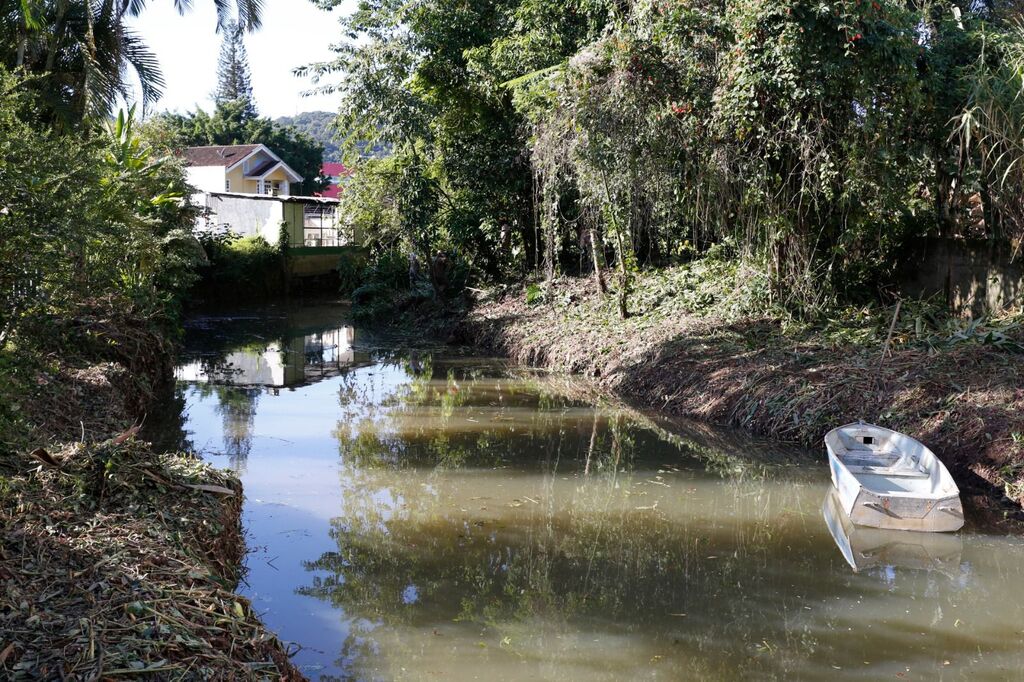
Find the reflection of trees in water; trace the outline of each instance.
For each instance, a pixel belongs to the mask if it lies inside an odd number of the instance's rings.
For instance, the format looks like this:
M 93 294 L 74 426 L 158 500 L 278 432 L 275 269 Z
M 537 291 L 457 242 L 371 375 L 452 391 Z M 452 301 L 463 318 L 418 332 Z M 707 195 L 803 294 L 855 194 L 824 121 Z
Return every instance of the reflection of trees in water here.
M 187 403 L 186 394 L 188 386 L 179 382 L 169 382 L 164 389 L 167 392 L 152 401 L 152 407 L 144 420 L 141 437 L 151 442 L 157 452 L 191 452 L 195 449 L 187 430 Z
M 939 572 L 895 571 L 885 581 L 853 575 L 821 530 L 819 517 L 785 512 L 800 493 L 779 485 L 768 491 L 753 483 L 723 484 L 722 498 L 682 515 L 661 512 L 646 500 L 624 500 L 621 490 L 636 482 L 637 473 L 613 469 L 562 485 L 556 455 L 548 461 L 541 494 L 516 483 L 514 474 L 501 480 L 523 500 L 523 489 L 538 501 L 490 515 L 475 506 L 508 506 L 508 500 L 472 500 L 479 491 L 471 475 L 433 470 L 419 474 L 364 468 L 347 470 L 342 515 L 331 523 L 337 549 L 306 565 L 318 574 L 302 592 L 343 610 L 351 628 L 339 654 L 349 673 L 360 677 L 387 659 L 413 670 L 422 669 L 439 627 L 450 642 L 506 641 L 507 646 L 538 661 L 568 657 L 580 637 L 604 637 L 664 656 L 662 672 L 674 678 L 747 676 L 776 678 L 797 677 L 829 667 L 907 661 L 924 642 L 913 623 L 932 623 L 944 611 L 950 613 L 965 598 L 964 589 Z M 957 652 L 1006 648 L 1005 639 L 959 629 L 931 636 L 928 646 Z M 973 589 L 971 598 L 998 599 L 1001 589 L 1012 589 L 1012 576 L 982 590 Z M 867 630 L 857 626 L 898 613 L 906 624 Z
M 391 661 L 411 672 L 436 664 L 438 637 L 456 635 L 446 647 L 482 639 L 535 662 L 541 676 L 559 675 L 558 661 L 576 656 L 580 638 L 606 636 L 660 657 L 659 672 L 671 678 L 748 676 L 778 678 L 874 660 L 898 660 L 922 641 L 914 630 L 848 633 L 849 614 L 832 607 L 837 597 L 872 604 L 930 622 L 936 611 L 963 597 L 943 574 L 895 572 L 885 581 L 854 577 L 827 537 L 814 500 L 805 514 L 806 477 L 768 466 L 736 466 L 739 458 L 693 438 L 670 438 L 628 412 L 587 410 L 536 383 L 484 376 L 471 368 L 447 366 L 427 360 L 394 387 L 347 376 L 338 394 L 343 414 L 336 431 L 342 458 L 340 515 L 331 522 L 337 549 L 305 564 L 315 574 L 300 593 L 317 597 L 344 611 L 350 632 L 340 651 L 340 665 L 352 676 L 373 678 Z M 699 478 L 710 468 L 722 477 L 712 497 L 692 505 L 631 491 L 662 491 L 647 479 L 665 462 L 688 468 Z M 962 631 L 937 638 L 959 652 L 983 644 L 983 637 Z M 616 680 L 623 672 L 598 667 L 593 677 Z M 682 475 L 667 495 L 688 495 Z
M 435 366 L 426 360 L 418 373 L 404 367 L 409 379 L 385 391 L 349 377 L 338 392 L 343 412 L 335 433 L 342 455 L 342 514 L 331 523 L 339 548 L 306 565 L 320 574 L 301 592 L 319 597 L 344 610 L 353 621 L 341 660 L 358 669 L 375 659 L 381 638 L 397 628 L 429 629 L 455 621 L 475 623 L 514 635 L 522 643 L 540 635 L 530 631 L 538 624 L 555 637 L 535 644 L 546 648 L 561 635 L 598 621 L 621 634 L 679 627 L 678 613 L 687 613 L 686 649 L 719 646 L 713 629 L 724 609 L 707 610 L 711 599 L 736 608 L 731 620 L 751 620 L 753 611 L 774 612 L 770 594 L 737 603 L 730 598 L 755 566 L 768 566 L 774 532 L 765 510 L 772 506 L 754 487 L 734 488 L 747 505 L 761 510 L 740 526 L 684 528 L 652 506 L 625 498 L 622 491 L 633 485 L 637 453 L 669 461 L 680 459 L 678 445 L 668 444 L 623 411 L 602 412 L 583 407 L 535 382 L 481 377 L 470 369 Z M 513 501 L 476 501 L 464 470 L 506 468 L 510 492 L 524 464 L 529 472 L 543 471 L 541 490 Z M 401 658 L 414 668 L 417 643 L 394 640 Z M 718 664 L 690 656 L 685 671 L 690 673 L 710 670 Z M 501 505 L 501 512 L 474 514 L 467 511 L 471 499 L 474 505 Z M 566 488 L 561 477 L 574 475 L 579 484 Z M 722 560 L 708 564 L 704 557 L 721 552 Z M 412 604 L 407 597 L 411 585 L 418 596 Z M 793 645 L 801 656 L 809 643 Z
M 362 468 L 345 471 L 343 514 L 332 523 L 338 549 L 306 565 L 320 574 L 303 593 L 319 597 L 344 610 L 353 623 L 341 655 L 356 668 L 372 664 L 381 639 L 388 642 L 389 654 L 415 670 L 419 643 L 391 634 L 411 628 L 426 633 L 456 621 L 488 628 L 499 639 L 508 636 L 516 647 L 557 648 L 560 637 L 589 629 L 687 651 L 679 671 L 691 674 L 731 664 L 698 655 L 704 650 L 748 654 L 743 648 L 770 636 L 775 647 L 787 643 L 788 655 L 803 657 L 815 643 L 795 620 L 785 628 L 771 622 L 779 613 L 780 587 L 770 566 L 780 563 L 800 566 L 800 531 L 784 529 L 797 538 L 797 547 L 781 548 L 771 541 L 777 531 L 756 515 L 740 524 L 688 528 L 654 509 L 638 510 L 636 502 L 623 500 L 621 489 L 634 484 L 633 473 L 610 466 L 574 485 L 555 490 L 562 476 L 557 452 L 545 463 L 548 470 L 533 503 L 522 498 L 516 512 L 489 515 L 461 513 L 459 506 L 473 497 L 472 482 L 438 471 L 419 476 L 396 476 L 394 472 Z M 409 585 L 416 588 L 418 600 L 410 604 L 405 597 Z M 487 500 L 478 504 L 507 506 L 508 500 Z M 762 502 L 739 490 L 753 508 Z M 510 489 L 519 491 L 512 476 L 505 480 Z
M 230 466 L 239 471 L 244 470 L 252 445 L 252 430 L 257 409 L 259 397 L 263 389 L 256 387 L 242 387 L 210 385 L 218 400 L 216 411 L 222 418 L 222 428 L 224 453 L 229 457 Z
M 430 357 L 414 357 L 389 366 L 402 371 L 407 379 L 387 388 L 354 374 L 342 376 L 339 392 L 340 415 L 334 432 L 343 460 L 365 466 L 437 466 L 446 467 L 511 465 L 534 462 L 547 451 L 557 450 L 559 440 L 576 437 L 585 429 L 588 436 L 596 418 L 592 410 L 543 389 L 543 384 L 516 378 L 488 376 L 495 370 L 485 366 L 435 364 Z M 585 456 L 586 450 L 581 446 L 573 456 Z

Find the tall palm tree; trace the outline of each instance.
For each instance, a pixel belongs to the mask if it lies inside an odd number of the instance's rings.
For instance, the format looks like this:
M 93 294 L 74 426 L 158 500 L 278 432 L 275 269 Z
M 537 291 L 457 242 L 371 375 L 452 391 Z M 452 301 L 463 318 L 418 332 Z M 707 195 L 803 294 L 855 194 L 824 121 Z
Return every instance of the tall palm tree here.
M 263 0 L 213 0 L 217 12 L 218 28 L 223 28 L 234 21 L 243 29 L 249 31 L 258 29 L 261 25 L 261 20 Z M 147 6 L 147 0 L 120 0 L 122 15 L 138 16 Z M 192 9 L 195 0 L 173 0 L 175 8 L 183 15 Z
M 0 0 L 0 61 L 11 70 L 21 70 L 30 77 L 42 100 L 42 104 L 59 125 L 74 126 L 81 122 L 107 117 L 119 96 L 127 97 L 131 91 L 131 73 L 138 77 L 144 107 L 157 100 L 162 93 L 164 82 L 155 56 L 136 33 L 125 27 L 125 18 L 139 15 L 146 8 L 147 0 Z M 263 0 L 213 0 L 217 11 L 219 29 L 237 18 L 239 25 L 248 30 L 259 28 Z M 184 13 L 192 8 L 194 0 L 173 0 L 178 11 Z

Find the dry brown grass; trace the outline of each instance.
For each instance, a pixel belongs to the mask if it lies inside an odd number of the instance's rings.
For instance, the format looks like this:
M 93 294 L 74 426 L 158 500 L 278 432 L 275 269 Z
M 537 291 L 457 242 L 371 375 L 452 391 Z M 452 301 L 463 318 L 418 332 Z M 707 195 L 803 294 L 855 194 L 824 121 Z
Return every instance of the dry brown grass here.
M 161 390 L 170 386 L 172 347 L 152 322 L 107 301 L 93 301 L 67 318 L 38 320 L 37 338 L 52 338 L 45 351 L 21 365 L 18 388 L 4 398 L 17 402 L 20 429 L 8 439 L 23 446 L 20 453 L 0 446 L 0 679 L 91 680 L 135 679 L 180 680 L 304 679 L 291 665 L 285 648 L 265 629 L 247 600 L 235 594 L 244 547 L 241 525 L 241 486 L 237 479 L 185 454 L 159 454 L 135 437 L 137 427 Z
M 0 655 L 0 677 L 7 679 L 76 679 L 91 680 L 146 677 L 156 679 L 303 679 L 291 667 L 283 648 L 261 623 L 246 600 L 232 593 L 243 549 L 240 528 L 241 491 L 237 480 L 184 455 L 155 455 L 147 445 L 128 437 L 91 446 L 77 443 L 51 453 L 0 457 Z

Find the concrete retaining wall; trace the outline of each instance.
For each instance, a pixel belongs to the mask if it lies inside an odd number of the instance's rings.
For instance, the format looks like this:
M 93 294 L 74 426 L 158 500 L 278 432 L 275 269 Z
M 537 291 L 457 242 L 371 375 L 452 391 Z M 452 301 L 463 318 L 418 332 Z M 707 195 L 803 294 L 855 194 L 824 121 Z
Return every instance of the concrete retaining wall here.
M 353 246 L 344 246 L 342 247 L 300 247 L 290 249 L 288 258 L 289 278 L 315 277 L 329 274 L 336 269 L 341 258 L 345 254 L 363 264 L 369 256 L 365 248 Z
M 1011 247 L 1008 243 L 983 240 L 970 241 L 938 238 L 925 238 L 919 242 L 908 260 L 901 278 L 905 295 L 916 297 L 942 295 L 956 313 L 978 317 L 1024 302 L 1024 253 L 1014 261 Z

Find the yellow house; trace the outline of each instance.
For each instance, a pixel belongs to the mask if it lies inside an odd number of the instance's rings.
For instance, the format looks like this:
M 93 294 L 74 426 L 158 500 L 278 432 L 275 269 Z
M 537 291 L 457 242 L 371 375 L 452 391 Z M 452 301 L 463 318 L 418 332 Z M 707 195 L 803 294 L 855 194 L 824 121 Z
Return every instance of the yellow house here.
M 187 165 L 188 183 L 201 193 L 211 192 L 275 196 L 290 196 L 291 184 L 303 182 L 303 178 L 264 145 L 259 144 L 192 147 L 184 149 L 183 156 Z

